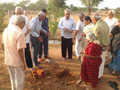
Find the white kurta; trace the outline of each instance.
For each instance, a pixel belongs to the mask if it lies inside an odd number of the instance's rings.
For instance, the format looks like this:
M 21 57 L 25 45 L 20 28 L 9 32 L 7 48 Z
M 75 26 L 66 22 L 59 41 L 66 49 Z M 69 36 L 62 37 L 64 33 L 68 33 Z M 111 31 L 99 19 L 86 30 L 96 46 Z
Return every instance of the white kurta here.
M 85 25 L 84 22 L 83 23 L 80 19 L 77 23 L 76 28 L 76 30 L 80 30 L 79 31 L 76 37 L 75 50 L 76 55 L 77 57 L 81 56 L 80 52 L 82 51 L 82 45 L 83 41 L 82 39 L 79 43 L 79 39 L 81 38 L 81 33 L 83 33 L 83 29 Z

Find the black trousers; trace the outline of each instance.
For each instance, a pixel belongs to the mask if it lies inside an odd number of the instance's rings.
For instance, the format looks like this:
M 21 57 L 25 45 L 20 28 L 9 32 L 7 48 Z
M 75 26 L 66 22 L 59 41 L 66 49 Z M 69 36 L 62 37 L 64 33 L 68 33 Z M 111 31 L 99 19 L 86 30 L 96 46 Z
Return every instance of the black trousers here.
M 25 50 L 25 55 L 26 63 L 28 68 L 32 68 L 33 67 L 33 63 L 32 62 L 30 50 L 29 46 L 29 42 L 28 44 L 27 42 Z
M 68 49 L 68 58 L 71 59 L 72 59 L 72 38 L 68 39 L 67 39 L 63 37 L 61 37 L 62 43 L 61 42 L 61 47 L 62 51 L 61 49 L 62 53 L 62 57 L 66 58 L 66 53 Z
M 42 39 L 43 37 L 43 42 L 40 42 L 39 54 L 39 58 L 43 57 L 42 56 L 43 48 L 44 50 L 44 57 L 45 59 L 48 55 L 48 36 L 44 35 L 41 35 Z

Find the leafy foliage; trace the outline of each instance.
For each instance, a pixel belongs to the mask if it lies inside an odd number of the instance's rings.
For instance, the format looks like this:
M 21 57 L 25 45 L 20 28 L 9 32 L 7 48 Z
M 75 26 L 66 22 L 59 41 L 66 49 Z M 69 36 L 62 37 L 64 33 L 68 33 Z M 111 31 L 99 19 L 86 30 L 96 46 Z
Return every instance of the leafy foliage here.
M 28 7 L 27 8 L 27 9 L 32 10 L 42 10 L 42 9 L 47 7 L 47 4 L 46 0 L 39 0 L 35 3 L 30 3 Z
M 60 9 L 58 8 L 63 7 L 65 6 L 65 1 L 67 0 L 48 0 L 49 5 L 53 7 L 54 8 Z
M 0 8 L 0 30 L 4 29 L 4 28 L 8 25 L 4 24 L 4 20 L 7 19 L 5 17 L 6 13 L 5 10 Z
M 49 25 L 51 33 L 55 36 L 55 34 L 57 30 L 58 22 L 58 18 L 59 18 L 64 15 L 63 13 L 63 9 L 61 8 L 59 8 L 58 12 L 50 11 L 48 13 Z M 48 10 L 49 10 L 49 9 L 48 8 Z
M 91 14 L 91 11 L 93 7 L 97 7 L 100 3 L 101 2 L 104 0 L 80 0 L 84 6 L 85 5 L 88 9 L 89 15 Z
M 119 21 L 120 17 L 120 11 L 118 10 L 116 10 L 115 12 L 115 16 Z
M 63 5 L 58 7 L 59 6 L 56 7 L 54 3 L 55 2 L 49 2 L 47 10 L 48 10 L 48 14 L 49 24 L 50 31 L 54 37 L 54 41 L 55 39 L 55 35 L 57 30 L 58 22 L 59 22 L 58 19 L 59 18 L 63 16 L 64 15 L 63 11 L 63 7 L 62 9 Z M 52 1 L 54 0 L 49 0 Z M 55 0 L 57 1 L 59 0 Z
M 27 8 L 27 6 L 30 2 L 30 0 L 24 0 L 22 1 L 18 4 L 15 6 L 20 6 L 25 9 Z

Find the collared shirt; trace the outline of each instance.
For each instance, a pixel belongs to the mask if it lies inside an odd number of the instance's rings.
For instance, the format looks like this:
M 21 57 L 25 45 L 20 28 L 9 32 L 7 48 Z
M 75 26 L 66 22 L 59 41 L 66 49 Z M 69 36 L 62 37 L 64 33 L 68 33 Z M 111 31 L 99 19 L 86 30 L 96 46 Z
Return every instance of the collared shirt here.
M 119 23 L 118 22 L 118 21 L 114 16 L 111 20 L 107 17 L 105 20 L 106 24 L 107 23 L 109 27 L 109 32 L 111 32 L 112 28 Z
M 29 20 L 27 16 L 22 15 L 25 19 L 25 24 L 26 24 L 22 30 L 24 33 L 24 35 L 27 31 L 27 30 L 31 29 L 31 26 Z M 14 25 L 14 21 L 16 17 L 16 15 L 15 15 L 10 18 L 8 26 Z M 26 43 L 29 43 L 30 41 L 29 33 L 26 37 Z
M 32 27 L 31 31 L 31 35 L 34 37 L 39 37 L 41 29 L 46 32 L 42 27 L 41 24 L 42 26 L 42 19 L 40 22 L 38 17 L 39 16 L 32 18 L 32 20 L 30 22 Z
M 46 16 L 46 18 L 42 20 L 42 28 L 46 30 L 48 32 L 49 27 L 48 22 L 48 18 Z
M 48 22 L 48 18 L 46 16 L 46 18 L 42 20 L 42 27 L 47 33 L 49 28 Z M 45 33 L 40 33 L 40 35 L 43 35 L 41 36 L 45 35 L 46 37 Z
M 79 40 L 81 36 L 81 33 L 83 33 L 83 28 L 84 30 L 85 25 L 83 21 L 79 20 L 77 23 L 76 28 L 76 30 L 80 30 L 79 31 L 77 34 L 76 39 Z
M 100 42 L 100 46 L 104 47 L 102 46 L 108 46 L 108 45 L 110 42 L 109 29 L 109 27 L 107 23 L 101 19 L 100 20 L 99 19 L 93 28 L 93 31 L 92 31 L 95 35 L 97 40 L 101 41 Z
M 4 45 L 5 60 L 5 64 L 11 66 L 18 67 L 22 65 L 22 62 L 20 57 L 18 53 L 18 50 L 24 48 L 22 49 L 26 48 L 25 36 L 23 32 L 22 33 L 22 29 L 17 26 L 13 25 L 12 25 L 8 27 L 4 30 L 2 40 L 2 42 Z
M 59 22 L 58 27 L 60 30 L 61 28 L 61 36 L 68 39 L 72 38 L 72 33 L 65 32 L 64 27 L 69 29 L 70 30 L 74 31 L 76 27 L 75 22 L 75 21 L 71 16 L 68 20 L 64 17 L 62 17 Z

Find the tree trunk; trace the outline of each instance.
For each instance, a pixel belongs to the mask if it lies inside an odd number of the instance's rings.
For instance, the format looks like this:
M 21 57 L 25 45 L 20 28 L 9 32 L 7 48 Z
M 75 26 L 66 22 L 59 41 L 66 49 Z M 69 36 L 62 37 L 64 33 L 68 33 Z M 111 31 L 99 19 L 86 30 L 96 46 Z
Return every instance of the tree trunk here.
M 88 7 L 88 15 L 91 15 L 91 8 Z
M 55 43 L 55 34 L 54 36 L 54 45 Z
M 11 18 L 11 12 L 12 11 L 8 10 L 8 18 Z

